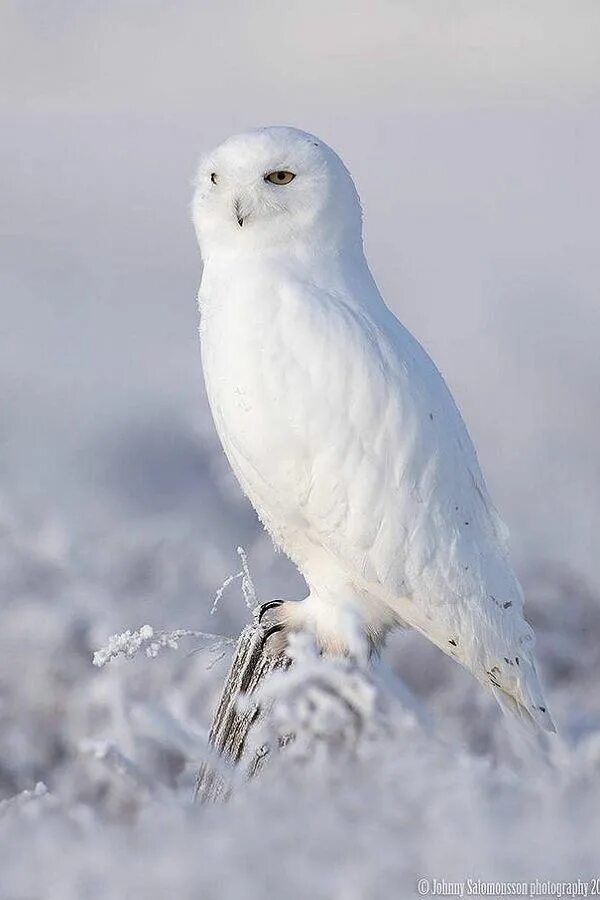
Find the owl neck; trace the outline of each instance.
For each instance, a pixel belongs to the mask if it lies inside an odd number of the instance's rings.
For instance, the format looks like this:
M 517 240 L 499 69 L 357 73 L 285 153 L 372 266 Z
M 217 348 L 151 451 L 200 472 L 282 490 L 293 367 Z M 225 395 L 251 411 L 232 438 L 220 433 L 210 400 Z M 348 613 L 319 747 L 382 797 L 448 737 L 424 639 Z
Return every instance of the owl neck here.
M 322 230 L 318 232 L 308 240 L 302 235 L 288 234 L 286 238 L 271 242 L 260 239 L 253 242 L 250 234 L 240 235 L 240 240 L 219 243 L 215 246 L 202 247 L 202 256 L 205 267 L 210 264 L 236 266 L 250 264 L 269 266 L 283 265 L 294 268 L 315 270 L 324 267 L 337 267 L 365 263 L 362 235 L 342 236 Z
M 222 247 L 204 259 L 203 282 L 206 288 L 214 279 L 221 284 L 225 281 L 233 285 L 239 283 L 245 286 L 257 279 L 285 277 L 295 279 L 330 293 L 350 294 L 355 292 L 369 296 L 373 293 L 374 284 L 361 243 L 344 248 L 308 245 L 304 242 L 300 247 L 292 243 L 286 247 L 281 246 L 253 251 L 248 247 L 242 251 Z

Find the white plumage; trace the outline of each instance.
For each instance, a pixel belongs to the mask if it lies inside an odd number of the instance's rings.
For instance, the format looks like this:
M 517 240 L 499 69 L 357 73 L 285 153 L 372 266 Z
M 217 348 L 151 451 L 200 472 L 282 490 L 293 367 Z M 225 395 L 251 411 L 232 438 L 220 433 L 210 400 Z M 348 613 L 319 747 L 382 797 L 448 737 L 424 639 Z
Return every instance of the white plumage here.
M 350 175 L 337 155 L 319 139 L 291 128 L 264 128 L 230 138 L 200 163 L 192 212 L 205 265 L 200 290 L 202 360 L 208 396 L 219 437 L 237 478 L 272 537 L 300 569 L 310 589 L 302 603 L 286 602 L 279 614 L 290 628 L 307 626 L 327 649 L 356 649 L 365 635 L 377 647 L 391 627 L 411 625 L 466 667 L 493 692 L 501 705 L 531 724 L 553 731 L 533 661 L 533 633 L 523 616 L 522 591 L 509 562 L 505 529 L 490 499 L 469 435 L 444 381 L 425 351 L 385 306 L 363 255 L 361 206 Z

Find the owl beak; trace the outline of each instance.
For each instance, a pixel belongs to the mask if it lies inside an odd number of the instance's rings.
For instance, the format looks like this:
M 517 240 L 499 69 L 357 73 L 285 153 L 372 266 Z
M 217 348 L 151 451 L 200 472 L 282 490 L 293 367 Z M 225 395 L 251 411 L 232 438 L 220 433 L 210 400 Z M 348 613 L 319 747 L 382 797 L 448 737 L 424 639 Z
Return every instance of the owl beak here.
M 234 210 L 238 224 L 241 228 L 244 223 L 244 217 L 242 214 L 241 207 L 239 199 L 236 199 L 234 206 Z

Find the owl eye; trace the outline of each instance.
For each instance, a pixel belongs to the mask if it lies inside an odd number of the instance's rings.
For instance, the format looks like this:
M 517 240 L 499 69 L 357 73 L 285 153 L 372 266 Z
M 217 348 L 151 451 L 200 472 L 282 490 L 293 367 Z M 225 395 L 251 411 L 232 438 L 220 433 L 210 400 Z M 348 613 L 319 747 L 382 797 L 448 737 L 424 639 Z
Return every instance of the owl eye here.
M 264 180 L 277 185 L 287 185 L 296 177 L 295 174 L 289 171 L 275 171 L 265 175 Z
M 210 179 L 213 184 L 216 184 L 218 179 L 217 174 L 213 172 L 210 176 Z

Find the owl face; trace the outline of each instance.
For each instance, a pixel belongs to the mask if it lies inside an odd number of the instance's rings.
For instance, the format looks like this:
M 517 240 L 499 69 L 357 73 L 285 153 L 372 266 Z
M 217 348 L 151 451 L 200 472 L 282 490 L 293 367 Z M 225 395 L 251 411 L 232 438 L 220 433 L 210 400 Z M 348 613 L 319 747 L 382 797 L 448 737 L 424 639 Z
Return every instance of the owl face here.
M 220 250 L 255 253 L 285 250 L 322 251 L 352 239 L 360 241 L 361 227 L 360 204 L 350 175 L 337 155 L 325 144 L 313 136 L 292 128 L 270 127 L 231 137 L 202 160 L 198 169 L 193 206 L 193 217 L 203 259 Z

